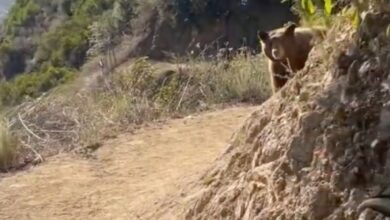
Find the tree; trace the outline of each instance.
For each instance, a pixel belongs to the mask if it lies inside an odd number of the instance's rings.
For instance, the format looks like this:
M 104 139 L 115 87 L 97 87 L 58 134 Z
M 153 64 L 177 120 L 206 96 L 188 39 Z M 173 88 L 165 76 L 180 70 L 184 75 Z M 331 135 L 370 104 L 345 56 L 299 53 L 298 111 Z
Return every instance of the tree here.
M 133 2 L 124 0 L 119 0 L 114 3 L 112 10 L 108 10 L 102 17 L 100 20 L 92 23 L 89 28 L 91 32 L 91 36 L 89 40 L 92 46 L 87 53 L 92 56 L 95 56 L 102 53 L 104 56 L 101 67 L 104 67 L 104 73 L 102 74 L 107 74 L 112 68 L 116 66 L 117 62 L 115 50 L 115 46 L 119 43 L 122 35 L 126 33 L 129 28 L 129 22 L 133 15 L 133 9 L 135 6 Z

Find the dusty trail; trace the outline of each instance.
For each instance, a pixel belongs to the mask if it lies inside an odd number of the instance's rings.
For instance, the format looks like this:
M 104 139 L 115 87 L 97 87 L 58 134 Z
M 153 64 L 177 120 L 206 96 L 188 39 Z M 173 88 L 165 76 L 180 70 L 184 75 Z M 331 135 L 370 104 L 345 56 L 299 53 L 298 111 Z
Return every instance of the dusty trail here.
M 79 157 L 66 154 L 55 157 L 35 168 L 0 180 L 0 219 L 124 219 L 182 219 L 181 215 L 183 206 L 190 195 L 193 182 L 197 180 L 223 150 L 227 142 L 233 133 L 256 107 L 235 107 L 219 111 L 202 114 L 188 118 L 171 120 L 163 125 L 153 125 L 141 129 L 132 135 L 122 135 L 115 139 L 109 140 L 95 152 L 96 159 L 83 159 Z

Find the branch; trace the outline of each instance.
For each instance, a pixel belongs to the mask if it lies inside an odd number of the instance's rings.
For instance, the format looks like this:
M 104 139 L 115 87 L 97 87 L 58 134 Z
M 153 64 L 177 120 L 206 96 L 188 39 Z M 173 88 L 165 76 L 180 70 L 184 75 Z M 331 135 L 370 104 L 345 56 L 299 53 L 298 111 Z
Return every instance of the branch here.
M 24 146 L 31 150 L 36 156 L 36 159 L 33 161 L 39 160 L 41 162 L 45 161 L 44 160 L 43 158 L 33 147 L 26 143 L 22 141 L 21 142 L 23 145 Z
M 18 117 L 23 127 L 32 135 L 36 138 L 42 141 L 46 141 L 46 140 L 40 137 L 30 130 L 25 124 L 21 117 L 20 113 L 18 113 Z

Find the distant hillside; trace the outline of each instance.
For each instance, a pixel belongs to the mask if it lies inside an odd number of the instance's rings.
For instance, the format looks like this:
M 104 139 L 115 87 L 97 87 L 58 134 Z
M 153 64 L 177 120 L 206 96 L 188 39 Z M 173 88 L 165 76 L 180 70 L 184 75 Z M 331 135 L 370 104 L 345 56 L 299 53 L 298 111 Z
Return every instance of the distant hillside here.
M 204 45 L 219 39 L 221 44 L 228 40 L 231 46 L 238 46 L 245 43 L 254 47 L 257 42 L 256 32 L 260 29 L 269 29 L 280 25 L 294 18 L 287 4 L 281 4 L 279 0 L 249 0 L 244 4 L 239 0 L 196 0 L 155 1 L 127 0 L 65 0 L 61 1 L 41 0 L 25 0 L 16 2 L 15 6 L 11 8 L 5 24 L 6 41 L 0 43 L 0 72 L 7 78 L 11 78 L 16 74 L 34 71 L 40 71 L 42 65 L 50 65 L 74 68 L 80 67 L 85 61 L 87 51 L 91 45 L 89 41 L 92 34 L 88 29 L 95 21 L 100 32 L 110 32 L 110 35 L 116 37 L 125 33 L 129 34 L 129 30 L 133 30 L 138 34 L 147 30 L 155 36 L 148 36 L 153 41 L 144 42 L 142 51 L 149 51 L 147 55 L 157 58 L 161 57 L 162 52 L 186 53 L 196 40 Z M 8 8 L 12 2 L 11 0 L 1 0 L 0 8 Z M 140 27 L 129 28 L 133 24 L 135 19 L 143 21 Z M 154 9 L 157 14 L 153 14 Z

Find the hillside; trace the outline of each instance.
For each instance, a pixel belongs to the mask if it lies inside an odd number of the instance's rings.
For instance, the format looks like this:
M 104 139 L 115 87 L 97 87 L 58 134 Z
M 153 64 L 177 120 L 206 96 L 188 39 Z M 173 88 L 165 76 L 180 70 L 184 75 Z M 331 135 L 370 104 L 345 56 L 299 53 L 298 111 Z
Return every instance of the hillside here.
M 78 0 L 72 1 L 18 0 L 1 28 L 0 57 L 3 78 L 0 84 L 0 218 L 9 219 L 101 219 L 180 219 L 279 220 L 283 219 L 336 220 L 383 220 L 390 216 L 389 195 L 390 171 L 389 154 L 390 30 L 390 3 L 384 0 L 354 1 L 288 1 L 284 5 L 277 1 L 206 0 L 148 1 Z M 288 20 L 294 20 L 301 26 L 326 26 L 326 37 L 314 46 L 303 69 L 295 72 L 279 92 L 271 93 L 271 81 L 266 57 L 258 52 L 257 31 L 280 26 Z M 273 56 L 298 54 L 278 50 L 292 45 L 294 24 L 279 34 L 289 37 L 286 43 L 277 44 L 281 39 L 271 39 Z

